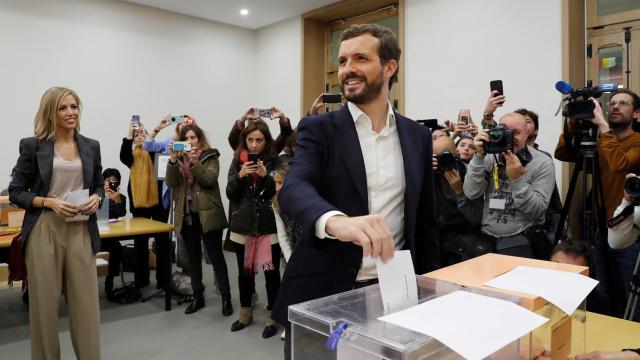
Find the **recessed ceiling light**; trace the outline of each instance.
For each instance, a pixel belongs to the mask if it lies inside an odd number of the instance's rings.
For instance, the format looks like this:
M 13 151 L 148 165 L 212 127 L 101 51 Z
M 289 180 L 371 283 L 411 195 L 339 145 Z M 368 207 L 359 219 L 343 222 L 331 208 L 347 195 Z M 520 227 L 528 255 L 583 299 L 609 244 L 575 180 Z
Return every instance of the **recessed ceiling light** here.
M 250 12 L 246 9 L 242 9 L 241 8 L 240 13 L 243 16 L 247 16 L 249 13 Z

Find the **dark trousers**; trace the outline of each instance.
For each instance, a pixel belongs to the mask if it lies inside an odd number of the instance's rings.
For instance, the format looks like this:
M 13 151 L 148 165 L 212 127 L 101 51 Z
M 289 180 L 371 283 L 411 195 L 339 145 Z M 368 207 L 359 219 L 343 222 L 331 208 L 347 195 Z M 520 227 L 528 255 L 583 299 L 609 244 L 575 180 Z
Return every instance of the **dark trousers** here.
M 255 288 L 255 275 L 247 273 L 244 268 L 244 255 L 245 245 L 233 242 L 234 248 L 236 255 L 239 275 L 238 278 L 240 294 L 240 302 L 242 307 L 251 307 L 251 301 L 253 292 Z M 272 244 L 271 247 L 272 261 L 274 265 L 275 269 L 273 270 L 264 271 L 268 304 L 267 305 L 267 310 L 271 310 L 275 301 L 280 285 L 279 261 L 281 254 L 281 250 L 278 244 Z
M 202 227 L 198 213 L 193 213 L 191 217 L 193 223 L 189 226 L 184 218 L 181 231 L 189 262 L 189 268 L 191 279 L 191 283 L 194 294 L 202 294 L 204 290 L 204 286 L 202 282 L 202 253 L 201 238 L 204 244 L 205 250 L 209 259 L 212 263 L 213 268 L 222 296 L 230 296 L 230 289 L 227 266 L 223 253 L 222 246 L 222 241 L 223 229 L 203 233 Z
M 134 238 L 135 282 L 136 286 L 140 288 L 149 285 L 149 247 L 148 249 L 149 236 L 138 236 Z M 157 284 L 161 287 L 165 285 L 165 281 L 169 277 L 167 264 L 170 262 L 170 257 L 169 234 L 165 233 L 155 236 L 156 246 L 156 278 Z M 167 223 L 170 209 L 164 209 L 161 203 L 151 208 L 135 208 L 130 210 L 134 217 L 141 217 Z
M 108 276 L 114 277 L 120 275 L 120 269 L 122 261 L 122 253 L 123 251 L 122 246 L 119 241 L 111 239 L 103 239 L 101 245 L 101 250 L 109 252 L 108 271 Z

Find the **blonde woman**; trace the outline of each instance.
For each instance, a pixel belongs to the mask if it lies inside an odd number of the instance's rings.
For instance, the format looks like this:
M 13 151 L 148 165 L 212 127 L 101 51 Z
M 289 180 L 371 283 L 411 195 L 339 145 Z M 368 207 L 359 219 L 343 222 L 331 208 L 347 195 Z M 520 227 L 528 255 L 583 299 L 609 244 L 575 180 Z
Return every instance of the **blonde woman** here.
M 39 109 L 35 118 L 35 136 L 21 139 L 18 158 L 9 188 L 11 202 L 26 210 L 22 230 L 22 242 L 29 280 L 29 315 L 32 359 L 60 359 L 60 350 L 58 336 L 58 311 L 61 294 L 65 296 L 68 309 L 71 336 L 76 357 L 80 359 L 100 359 L 98 286 L 94 253 L 101 247 L 95 213 L 104 197 L 100 148 L 99 142 L 79 135 L 80 99 L 74 91 L 66 88 L 54 87 L 47 90 L 42 97 Z M 89 197 L 85 203 L 78 206 L 65 200 L 68 192 L 88 189 Z M 88 220 L 68 221 L 77 215 L 89 215 Z

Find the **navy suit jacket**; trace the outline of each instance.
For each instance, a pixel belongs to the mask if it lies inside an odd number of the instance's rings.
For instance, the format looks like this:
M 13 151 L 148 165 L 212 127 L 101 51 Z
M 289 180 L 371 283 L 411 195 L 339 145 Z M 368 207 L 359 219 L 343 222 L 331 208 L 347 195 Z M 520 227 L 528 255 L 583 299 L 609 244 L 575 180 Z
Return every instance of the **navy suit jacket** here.
M 315 223 L 321 215 L 332 210 L 339 210 L 351 217 L 369 215 L 367 183 L 364 161 L 354 122 L 346 104 L 339 110 L 317 116 L 303 118 L 298 127 L 294 160 L 279 196 L 280 205 L 283 211 L 300 226 L 302 232 L 286 267 L 281 287 L 273 311 L 273 319 L 284 325 L 287 321 L 287 309 L 290 305 L 346 291 L 352 289 L 362 261 L 362 248 L 354 244 L 332 239 L 320 239 L 315 236 Z M 410 249 L 416 273 L 420 274 L 438 268 L 440 260 L 435 222 L 431 135 L 427 128 L 396 113 L 395 117 L 404 166 L 406 186 L 404 200 L 405 249 Z
M 42 213 L 44 209 L 32 207 L 32 203 L 34 196 L 47 196 L 53 169 L 54 143 L 52 139 L 47 139 L 40 141 L 35 137 L 21 138 L 19 150 L 20 154 L 12 174 L 12 179 L 9 186 L 9 196 L 12 203 L 26 210 L 22 228 L 22 245 L 24 249 L 31 230 L 38 218 Z M 99 195 L 104 200 L 100 146 L 98 141 L 82 136 L 76 132 L 75 139 L 82 164 L 83 182 L 84 188 L 88 188 L 90 195 L 95 194 Z M 95 213 L 89 217 L 88 228 L 94 252 L 98 251 L 101 245 L 97 223 L 97 218 Z

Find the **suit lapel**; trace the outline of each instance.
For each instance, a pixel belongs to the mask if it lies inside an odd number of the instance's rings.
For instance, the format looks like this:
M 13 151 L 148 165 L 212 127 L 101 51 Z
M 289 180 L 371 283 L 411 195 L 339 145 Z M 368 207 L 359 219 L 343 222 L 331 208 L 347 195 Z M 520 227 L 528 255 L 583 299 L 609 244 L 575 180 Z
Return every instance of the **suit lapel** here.
M 422 149 L 415 149 L 416 143 L 411 141 L 411 132 L 405 118 L 396 113 L 396 124 L 402 153 L 405 177 L 405 214 L 413 214 L 417 198 L 415 194 L 419 194 L 422 181 L 419 174 L 423 173 L 424 160 L 419 157 L 422 153 Z
M 50 182 L 52 174 L 54 151 L 53 144 L 53 140 L 47 139 L 40 143 L 38 149 L 36 153 L 39 171 L 44 184 L 44 190 L 48 193 L 50 186 Z
M 91 188 L 92 184 L 93 176 L 92 172 L 93 166 L 93 155 L 88 143 L 85 138 L 76 133 L 75 137 L 77 145 L 82 164 L 83 180 L 83 188 Z
M 363 156 L 354 122 L 346 104 L 337 112 L 333 120 L 333 123 L 336 130 L 337 142 L 349 174 L 357 189 L 359 195 L 366 209 L 368 209 L 368 198 L 366 173 Z

